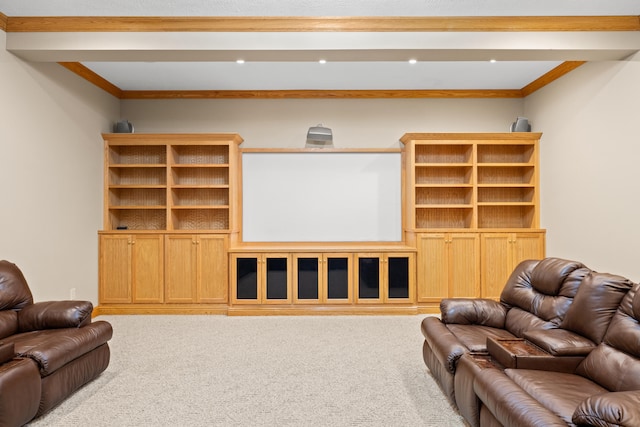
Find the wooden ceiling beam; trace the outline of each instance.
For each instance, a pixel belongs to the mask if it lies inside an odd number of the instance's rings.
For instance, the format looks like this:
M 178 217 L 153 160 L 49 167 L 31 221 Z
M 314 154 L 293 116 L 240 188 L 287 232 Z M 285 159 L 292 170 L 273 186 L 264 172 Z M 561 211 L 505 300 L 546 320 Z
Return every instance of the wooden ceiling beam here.
M 640 31 L 640 16 L 541 16 L 467 17 L 81 17 L 62 16 L 58 17 L 5 17 L 6 32 L 538 32 L 561 31 Z

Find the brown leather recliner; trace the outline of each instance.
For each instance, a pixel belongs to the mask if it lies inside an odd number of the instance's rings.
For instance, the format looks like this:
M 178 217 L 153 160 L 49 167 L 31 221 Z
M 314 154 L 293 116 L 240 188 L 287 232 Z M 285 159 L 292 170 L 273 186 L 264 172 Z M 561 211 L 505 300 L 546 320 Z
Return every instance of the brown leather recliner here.
M 487 353 L 486 342 L 488 337 L 499 339 L 524 338 L 525 333 L 531 331 L 558 328 L 562 322 L 583 279 L 591 271 L 581 263 L 557 258 L 547 258 L 540 261 L 532 260 L 522 262 L 514 270 L 501 293 L 500 302 L 487 299 L 446 299 L 441 302 L 441 318 L 427 317 L 421 322 L 421 330 L 425 339 L 423 345 L 423 357 L 426 365 L 452 403 L 456 403 L 454 388 L 454 377 L 458 360 L 463 354 L 470 353 L 478 354 Z
M 111 325 L 104 321 L 91 321 L 93 306 L 89 301 L 55 301 L 34 303 L 31 292 L 23 275 L 16 265 L 7 261 L 0 261 L 0 364 L 0 425 L 6 426 L 21 425 L 48 411 L 83 385 L 95 378 L 107 368 L 110 358 L 110 351 L 107 343 L 113 333 Z
M 640 426 L 640 285 L 636 285 L 625 295 L 611 319 L 601 342 L 571 373 L 521 369 L 485 369 L 477 373 L 474 383 L 474 389 L 482 404 L 480 411 L 480 426 L 536 426 L 563 425 L 596 426 Z M 601 321 L 607 316 L 604 312 Z

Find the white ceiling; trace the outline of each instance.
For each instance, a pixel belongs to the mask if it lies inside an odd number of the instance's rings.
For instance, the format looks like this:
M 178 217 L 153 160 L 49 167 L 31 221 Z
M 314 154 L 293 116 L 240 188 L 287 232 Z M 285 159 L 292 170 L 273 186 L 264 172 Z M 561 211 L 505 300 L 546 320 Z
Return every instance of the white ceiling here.
M 330 90 L 439 89 L 520 89 L 566 60 L 618 60 L 640 49 L 640 34 L 583 33 L 522 33 L 304 33 L 119 33 L 8 33 L 7 49 L 29 60 L 80 62 L 123 90 L 260 90 L 313 89 Z M 0 11 L 9 17 L 30 16 L 385 16 L 535 16 L 640 15 L 640 0 L 398 0 L 253 0 L 249 1 L 209 0 L 0 0 Z M 408 64 L 411 58 L 419 59 L 416 64 Z M 235 59 L 244 59 L 246 63 L 238 64 Z M 327 59 L 327 63 L 319 64 L 318 59 Z

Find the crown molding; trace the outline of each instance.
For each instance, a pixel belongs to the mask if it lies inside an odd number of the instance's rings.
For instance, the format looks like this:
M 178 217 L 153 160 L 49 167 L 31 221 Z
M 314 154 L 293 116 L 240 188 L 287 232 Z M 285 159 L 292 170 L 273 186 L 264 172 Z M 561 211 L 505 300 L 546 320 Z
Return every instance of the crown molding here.
M 6 31 L 7 27 L 8 17 L 1 12 L 0 13 L 0 30 L 5 31 Z
M 234 90 L 198 90 L 186 91 L 182 90 L 166 91 L 142 90 L 122 90 L 96 73 L 79 63 L 75 62 L 58 62 L 64 67 L 116 97 L 120 99 L 140 100 L 161 99 L 373 99 L 377 98 L 382 99 L 450 98 L 523 98 L 531 94 L 584 64 L 586 61 L 566 61 L 548 72 L 521 89 L 499 90 Z
M 481 32 L 534 32 L 557 31 L 640 31 L 640 16 L 549 16 L 467 17 L 72 17 L 68 16 L 56 17 L 7 17 L 2 14 L 6 32 Z
M 79 63 L 75 62 L 59 62 L 59 64 L 100 88 L 120 99 L 137 100 L 166 99 L 406 99 L 429 98 L 522 98 L 529 95 L 584 64 L 586 61 L 566 61 L 521 89 L 493 90 L 350 90 L 193 90 L 189 91 L 179 90 L 158 91 L 154 90 L 122 90 L 96 73 Z
M 255 99 L 404 99 L 427 98 L 517 98 L 522 97 L 521 90 L 394 90 L 387 90 L 206 90 L 184 91 L 123 91 L 121 99 Z

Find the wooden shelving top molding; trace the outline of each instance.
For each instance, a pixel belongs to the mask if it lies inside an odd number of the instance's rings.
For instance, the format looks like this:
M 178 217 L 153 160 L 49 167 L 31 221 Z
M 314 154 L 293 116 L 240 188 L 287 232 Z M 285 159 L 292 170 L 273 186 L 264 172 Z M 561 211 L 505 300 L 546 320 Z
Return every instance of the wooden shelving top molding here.
M 412 140 L 493 140 L 497 139 L 502 140 L 525 140 L 540 139 L 543 133 L 529 132 L 510 132 L 508 133 L 405 133 L 400 139 L 401 142 L 406 143 Z
M 239 134 L 233 133 L 102 133 L 103 139 L 113 142 L 124 144 L 138 145 L 142 143 L 179 145 L 180 144 L 192 145 L 198 142 L 231 141 L 237 144 L 241 144 L 244 140 Z

